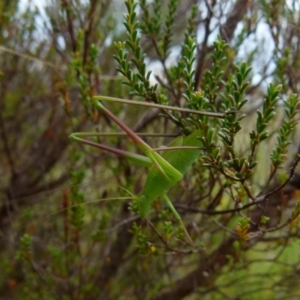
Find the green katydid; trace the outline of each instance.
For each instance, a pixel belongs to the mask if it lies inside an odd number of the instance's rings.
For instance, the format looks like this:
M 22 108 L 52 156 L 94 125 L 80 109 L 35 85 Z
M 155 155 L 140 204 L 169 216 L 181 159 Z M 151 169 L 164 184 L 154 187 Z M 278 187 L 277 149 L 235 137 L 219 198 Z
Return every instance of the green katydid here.
M 179 215 L 166 193 L 170 189 L 178 182 L 182 180 L 183 176 L 200 155 L 200 151 L 201 143 L 199 139 L 200 131 L 197 130 L 185 137 L 181 136 L 177 137 L 169 144 L 167 148 L 157 149 L 153 149 L 125 124 L 114 115 L 97 100 L 108 101 L 113 101 L 122 102 L 161 108 L 170 110 L 174 110 L 173 106 L 153 105 L 149 103 L 140 102 L 101 96 L 96 96 L 92 101 L 95 106 L 112 120 L 133 140 L 146 156 L 131 153 L 91 141 L 84 138 L 89 136 L 102 135 L 99 133 L 74 133 L 70 135 L 70 139 L 74 141 L 79 142 L 105 150 L 127 158 L 139 164 L 150 168 L 150 170 L 143 189 L 136 198 L 138 203 L 138 213 L 144 219 L 148 214 L 152 203 L 156 198 L 161 197 L 164 199 L 176 218 L 181 224 L 190 242 L 193 243 L 187 232 Z M 224 114 L 214 113 L 208 113 L 201 111 L 195 111 L 187 109 L 175 108 L 177 110 L 192 113 L 197 113 L 214 117 L 223 118 Z M 158 154 L 158 150 L 162 150 L 165 152 L 162 155 Z

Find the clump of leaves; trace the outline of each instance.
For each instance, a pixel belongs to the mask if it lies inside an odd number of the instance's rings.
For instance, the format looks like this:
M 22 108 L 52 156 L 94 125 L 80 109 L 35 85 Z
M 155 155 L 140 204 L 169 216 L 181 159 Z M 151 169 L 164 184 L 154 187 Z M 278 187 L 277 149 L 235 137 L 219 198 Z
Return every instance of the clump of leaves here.
M 256 170 L 257 164 L 257 153 L 259 145 L 269 138 L 268 127 L 275 116 L 275 112 L 278 105 L 282 86 L 271 83 L 268 87 L 261 110 L 257 111 L 255 128 L 249 134 L 249 148 L 247 153 L 241 154 L 235 144 L 237 135 L 242 129 L 242 121 L 246 116 L 243 111 L 247 100 L 246 96 L 252 69 L 246 62 L 242 62 L 230 65 L 228 46 L 219 36 L 214 43 L 214 49 L 211 68 L 205 71 L 201 85 L 201 89 L 195 89 L 195 60 L 197 48 L 196 40 L 193 33 L 196 10 L 193 8 L 184 37 L 180 55 L 175 63 L 170 68 L 165 65 L 171 45 L 171 37 L 175 13 L 176 1 L 170 1 L 165 24 L 163 20 L 160 1 L 154 1 L 151 6 L 145 1 L 139 1 L 142 12 L 141 24 L 137 20 L 136 9 L 137 3 L 132 0 L 126 1 L 127 12 L 124 23 L 127 30 L 127 41 L 120 43 L 116 43 L 118 53 L 115 58 L 119 64 L 118 70 L 126 77 L 124 84 L 131 86 L 133 94 L 147 101 L 177 105 L 183 105 L 191 109 L 209 112 L 220 112 L 224 114 L 224 119 L 216 119 L 209 116 L 190 115 L 186 117 L 177 113 L 164 111 L 164 116 L 176 125 L 179 131 L 186 135 L 197 129 L 201 130 L 200 140 L 205 148 L 202 152 L 199 161 L 203 167 L 214 171 L 214 176 L 220 178 L 224 187 L 230 191 L 234 206 L 249 198 L 255 201 L 256 199 L 251 190 L 251 180 Z M 279 130 L 277 145 L 271 153 L 272 170 L 269 177 L 272 178 L 278 168 L 282 167 L 287 157 L 287 148 L 290 142 L 290 137 L 297 123 L 295 118 L 299 101 L 296 96 L 292 94 L 284 104 L 287 118 Z M 145 55 L 142 50 L 141 39 L 144 35 L 154 43 L 154 48 L 163 66 L 164 82 L 157 75 L 158 83 L 152 84 L 150 80 L 151 71 L 146 70 Z M 242 236 L 246 237 L 246 226 L 238 225 Z M 172 234 L 171 230 L 168 235 Z

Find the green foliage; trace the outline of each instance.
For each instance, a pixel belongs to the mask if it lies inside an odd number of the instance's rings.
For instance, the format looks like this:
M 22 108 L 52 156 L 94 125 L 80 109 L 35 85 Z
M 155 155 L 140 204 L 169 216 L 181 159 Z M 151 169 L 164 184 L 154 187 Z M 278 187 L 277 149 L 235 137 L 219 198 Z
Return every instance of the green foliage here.
M 251 146 L 251 153 L 249 157 L 249 161 L 250 169 L 257 165 L 257 163 L 255 160 L 255 156 L 258 145 L 269 137 L 269 133 L 266 129 L 270 120 L 274 118 L 275 114 L 275 108 L 277 103 L 279 99 L 278 95 L 281 90 L 281 85 L 276 87 L 271 83 L 268 89 L 267 94 L 263 101 L 263 107 L 262 111 L 257 111 L 256 130 L 252 130 L 250 134 Z
M 297 114 L 297 107 L 299 103 L 299 99 L 297 95 L 293 94 L 284 102 L 286 118 L 284 120 L 282 125 L 279 129 L 279 134 L 277 138 L 277 144 L 271 153 L 271 161 L 273 165 L 274 169 L 276 169 L 284 163 L 288 159 L 287 155 L 288 147 L 291 143 L 291 136 L 297 124 L 295 118 Z
M 188 37 L 185 42 L 186 42 L 183 48 L 183 51 L 182 62 L 184 66 L 182 69 L 183 73 L 185 93 L 183 96 L 186 99 L 188 103 L 192 103 L 190 106 L 188 107 L 197 109 L 198 108 L 195 104 L 194 108 L 192 104 L 199 101 L 193 101 L 196 97 L 195 93 L 193 93 L 194 81 L 195 69 L 194 71 L 195 55 L 196 46 L 195 39 L 191 38 Z M 179 66 L 178 64 L 178 68 L 179 70 Z
M 154 41 L 156 46 L 156 50 L 158 55 L 161 60 L 165 60 L 168 56 L 170 54 L 170 50 L 176 17 L 176 13 L 178 6 L 178 0 L 173 0 L 169 1 L 168 8 L 166 13 L 164 25 L 162 21 L 164 18 L 163 13 L 162 15 L 163 7 L 161 1 L 155 0 L 153 4 L 153 13 L 154 14 L 150 15 L 150 5 L 144 0 L 140 0 L 139 2 L 142 12 L 142 21 L 139 27 L 144 35 L 148 37 Z
M 147 235 L 144 234 L 143 231 L 142 227 L 137 225 L 136 223 L 133 223 L 132 229 L 132 233 L 136 238 L 137 243 L 137 247 L 139 251 L 140 254 L 145 255 L 154 254 L 154 255 L 158 254 L 158 252 L 154 245 L 148 241 L 148 239 Z
M 225 53 L 226 43 L 219 37 L 217 41 L 214 42 L 214 53 L 212 54 L 212 58 L 213 62 L 211 70 L 206 70 L 204 76 L 202 84 L 202 88 L 207 96 L 209 103 L 216 104 L 217 92 L 220 88 L 222 77 L 224 73 L 224 69 L 226 65 L 227 59 Z
M 117 50 L 118 55 L 114 56 L 120 66 L 116 69 L 126 77 L 128 81 L 123 83 L 128 85 L 134 89 L 134 94 L 145 98 L 157 102 L 155 96 L 155 92 L 157 85 L 151 87 L 149 79 L 150 79 L 151 72 L 146 72 L 146 68 L 145 57 L 142 53 L 140 43 L 140 39 L 138 31 L 138 23 L 136 19 L 136 14 L 135 9 L 137 5 L 134 0 L 125 1 L 128 13 L 125 17 L 125 22 L 123 23 L 127 30 L 128 35 L 128 39 L 124 42 L 115 43 Z M 130 60 L 132 64 L 136 69 L 136 73 L 132 72 L 132 68 L 130 63 L 127 60 L 128 53 L 125 52 L 125 44 L 132 52 L 133 56 Z
M 240 218 L 237 225 L 236 230 L 241 240 L 246 240 L 250 238 L 250 236 L 248 232 L 250 227 L 250 218 Z
M 16 259 L 19 260 L 31 261 L 32 260 L 31 243 L 31 238 L 28 234 L 24 234 L 22 238 L 21 237 L 20 246 L 20 250 L 16 255 Z
M 84 174 L 85 171 L 82 169 L 71 170 L 71 183 L 72 185 L 70 197 L 71 215 L 70 223 L 75 227 L 78 232 L 80 231 L 84 223 L 83 219 L 85 214 L 85 208 L 84 201 L 85 197 L 83 193 L 81 191 L 80 193 L 80 188 L 79 188 L 85 175 Z
M 142 0 L 140 1 L 139 2 L 140 6 L 143 13 L 141 18 L 142 20 L 142 24 L 140 24 L 140 27 L 143 33 L 156 39 L 161 35 L 161 13 L 160 15 L 161 9 L 161 1 L 155 0 L 153 3 L 153 12 L 152 16 L 150 13 L 149 6 L 146 0 Z
M 300 213 L 300 201 L 298 201 L 295 205 L 295 206 L 292 212 L 292 218 L 295 219 Z
M 252 153 L 254 152 L 256 147 L 258 143 L 264 140 L 269 136 L 267 131 L 266 130 L 267 126 L 269 122 L 275 115 L 275 107 L 279 99 L 278 95 L 281 90 L 281 86 L 280 85 L 276 87 L 272 84 L 268 87 L 268 91 L 265 100 L 264 98 L 263 108 L 262 112 L 258 111 L 257 114 L 256 131 L 253 130 L 250 135 L 252 151 Z
M 165 23 L 165 30 L 163 40 L 163 44 L 162 48 L 163 52 L 163 57 L 167 57 L 167 55 L 171 45 L 171 38 L 173 34 L 173 30 L 174 23 L 176 16 L 175 14 L 177 9 L 178 3 L 178 1 L 176 0 L 171 0 L 169 4 L 169 10 L 167 14 L 168 16 Z
M 1 259 L 0 298 L 7 299 L 189 299 L 249 299 L 297 298 L 299 216 L 300 208 L 296 149 L 300 147 L 298 137 L 299 76 L 298 17 L 299 6 L 293 1 L 294 9 L 283 1 L 264 0 L 239 16 L 234 14 L 237 26 L 233 39 L 226 30 L 232 26 L 232 15 L 240 1 L 228 2 L 225 15 L 223 2 L 215 1 L 204 9 L 202 1 L 125 1 L 126 16 L 121 30 L 119 1 L 84 2 L 54 1 L 48 3 L 45 26 L 34 21 L 42 17 L 34 7 L 20 13 L 17 1 L 5 1 L 0 4 L 0 71 L 1 197 L 0 221 Z M 168 191 L 168 195 L 196 247 L 187 243 L 184 231 L 165 203 L 159 199 L 152 201 L 147 219 L 140 219 L 137 199 L 122 203 L 110 200 L 127 193 L 118 187 L 125 188 L 136 195 L 143 189 L 149 171 L 110 153 L 71 143 L 66 138 L 71 132 L 80 131 L 110 132 L 112 121 L 91 105 L 91 99 L 97 94 L 123 98 L 136 97 L 140 100 L 224 115 L 222 119 L 167 110 L 143 111 L 138 107 L 109 104 L 109 109 L 132 129 L 148 133 L 168 133 L 185 136 L 185 141 L 193 133 L 200 144 L 199 155 L 191 164 L 186 163 L 182 180 Z M 120 137 L 98 136 L 93 141 L 133 153 L 138 151 L 132 142 Z M 266 23 L 270 34 L 267 43 L 275 46 L 269 60 L 259 53 L 268 54 L 259 37 L 258 22 Z M 170 137 L 144 137 L 152 148 L 170 144 Z M 161 69 L 154 68 L 152 63 L 161 63 Z M 259 80 L 251 80 L 254 74 Z
M 256 127 L 249 133 L 249 141 L 250 147 L 248 155 L 241 155 L 235 146 L 236 137 L 242 128 L 241 122 L 246 116 L 243 110 L 248 101 L 245 96 L 249 85 L 249 76 L 251 69 L 245 61 L 233 66 L 229 75 L 224 71 L 231 66 L 228 65 L 230 52 L 226 43 L 219 37 L 214 43 L 214 51 L 211 57 L 213 62 L 211 69 L 205 71 L 200 90 L 194 91 L 196 41 L 186 34 L 178 64 L 170 68 L 171 73 L 165 69 L 167 79 L 170 87 L 177 86 L 173 84 L 181 78 L 175 76 L 182 76 L 183 82 L 180 93 L 186 101 L 188 107 L 196 110 L 215 111 L 225 112 L 224 120 L 212 120 L 205 116 L 190 116 L 185 119 L 175 113 L 165 115 L 179 127 L 182 132 L 188 134 L 196 128 L 201 130 L 200 140 L 207 149 L 201 156 L 204 166 L 211 169 L 215 169 L 223 175 L 231 189 L 233 195 L 243 195 L 239 187 L 234 187 L 234 182 L 240 182 L 246 196 L 255 199 L 249 187 L 257 166 L 256 156 L 258 147 L 261 143 L 269 138 L 267 127 L 275 116 L 275 112 L 282 86 L 270 84 L 263 102 L 262 111 L 257 111 Z M 125 44 L 117 44 L 119 54 L 116 58 L 120 65 L 118 69 L 128 80 L 125 84 L 130 85 L 134 90 L 134 94 L 142 97 L 147 101 L 157 102 L 163 95 L 162 91 L 167 90 L 167 85 L 162 84 L 160 91 L 156 83 L 149 92 L 150 83 L 149 79 L 151 71 L 147 72 L 143 54 L 139 45 L 141 41 L 138 30 L 135 9 L 137 4 L 133 1 L 126 1 L 128 13 L 124 24 L 129 38 L 126 43 L 133 56 L 131 60 L 138 73 L 134 75 L 127 59 L 128 53 L 124 54 Z M 284 162 L 291 132 L 295 129 L 296 122 L 295 117 L 298 100 L 296 96 L 292 96 L 285 104 L 288 119 L 280 130 L 278 140 L 278 145 L 271 154 L 271 160 L 274 167 L 270 174 L 271 179 L 275 171 Z M 154 39 L 156 33 L 163 29 L 162 24 L 156 19 L 159 14 L 158 10 L 160 6 L 156 1 L 153 5 L 153 17 L 145 1 L 141 1 L 141 6 L 143 13 L 142 18 L 141 33 Z M 240 237 L 244 240 L 248 238 L 249 224 L 238 224 Z M 172 24 L 174 11 L 172 7 L 173 3 L 171 0 L 169 10 L 170 20 L 165 24 Z M 261 220 L 262 225 L 267 222 L 268 217 L 264 216 Z M 192 20 L 186 32 L 192 33 Z M 169 94 L 174 97 L 172 102 L 176 102 L 176 93 Z M 191 20 L 196 16 L 193 9 Z M 165 49 L 163 63 L 167 53 Z M 165 31 L 170 35 L 171 29 Z M 145 80 L 145 74 L 147 74 L 147 84 Z M 219 143 L 218 137 L 219 135 L 222 147 Z

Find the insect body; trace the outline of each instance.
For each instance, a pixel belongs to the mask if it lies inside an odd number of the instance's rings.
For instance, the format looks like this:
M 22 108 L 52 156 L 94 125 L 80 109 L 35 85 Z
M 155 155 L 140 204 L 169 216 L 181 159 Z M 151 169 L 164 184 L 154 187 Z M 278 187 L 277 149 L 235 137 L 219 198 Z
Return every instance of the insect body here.
M 143 189 L 136 198 L 138 203 L 138 212 L 141 217 L 145 218 L 148 214 L 152 203 L 156 198 L 161 197 L 165 200 L 174 215 L 180 222 L 190 242 L 192 242 L 184 226 L 180 217 L 166 193 L 170 189 L 179 182 L 187 171 L 199 156 L 201 143 L 199 139 L 200 131 L 197 130 L 185 137 L 181 136 L 174 139 L 166 148 L 162 149 L 164 152 L 161 156 L 157 149 L 153 149 L 125 124 L 100 103 L 98 99 L 105 101 L 116 101 L 130 103 L 130 101 L 102 96 L 98 96 L 93 99 L 93 104 L 104 113 L 120 127 L 136 144 L 146 156 L 131 153 L 91 141 L 85 138 L 86 136 L 101 135 L 98 133 L 94 134 L 88 133 L 74 133 L 69 136 L 71 140 L 93 146 L 125 157 L 137 163 L 150 168 L 150 170 Z M 207 113 L 211 116 L 220 118 L 225 116 L 221 114 Z M 163 106 L 163 108 L 172 110 L 172 107 Z M 200 113 L 205 115 L 205 112 Z M 184 109 L 179 109 L 184 111 Z

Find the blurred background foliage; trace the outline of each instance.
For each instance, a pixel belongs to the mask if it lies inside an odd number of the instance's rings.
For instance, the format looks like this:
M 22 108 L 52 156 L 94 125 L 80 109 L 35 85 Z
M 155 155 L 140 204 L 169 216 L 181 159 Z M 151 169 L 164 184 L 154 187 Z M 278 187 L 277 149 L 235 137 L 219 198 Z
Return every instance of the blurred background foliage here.
M 298 205 L 300 180 L 296 167 L 299 150 L 299 129 L 292 130 L 298 119 L 297 110 L 300 79 L 300 6 L 297 0 L 248 0 L 226 1 L 219 0 L 153 1 L 141 0 L 135 10 L 141 26 L 137 27 L 140 56 L 127 46 L 128 60 L 132 58 L 145 62 L 147 70 L 151 71 L 150 85 L 157 83 L 162 96 L 151 100 L 161 102 L 167 99 L 170 105 L 185 106 L 182 100 L 194 97 L 192 92 L 200 91 L 208 99 L 215 99 L 205 108 L 218 111 L 232 108 L 231 95 L 241 95 L 238 104 L 248 98 L 241 110 L 247 117 L 237 121 L 242 114 L 238 114 L 226 123 L 202 118 L 203 130 L 216 129 L 212 141 L 222 145 L 219 153 L 220 165 L 213 167 L 211 152 L 199 159 L 182 182 L 171 191 L 170 195 L 198 249 L 193 249 L 185 243 L 178 225 L 161 201 L 155 202 L 148 223 L 132 213 L 129 201 L 110 199 L 129 196 L 119 186 L 137 194 L 142 188 L 148 171 L 112 154 L 70 143 L 67 136 L 74 131 L 119 131 L 111 121 L 94 110 L 90 104 L 91 97 L 98 94 L 130 99 L 134 86 L 121 84 L 125 79 L 115 68 L 123 69 L 113 56 L 120 57 L 120 49 L 113 44 L 136 38 L 123 24 L 125 13 L 131 16 L 122 0 L 47 0 L 38 6 L 33 1 L 1 0 L 0 5 L 0 216 L 0 299 L 273 299 L 299 299 L 298 283 L 300 274 Z M 185 133 L 185 115 L 177 124 L 170 114 L 162 118 L 158 110 L 118 104 L 106 104 L 116 115 L 137 132 Z M 128 138 L 105 137 L 100 142 L 136 153 L 136 146 Z M 146 141 L 153 147 L 167 144 L 171 139 L 147 137 Z M 250 81 L 244 92 L 233 90 L 233 80 Z M 135 74 L 140 69 L 129 63 L 130 70 Z M 228 126 L 239 133 L 221 131 Z M 236 180 L 236 175 L 243 177 L 248 171 L 246 180 Z M 196 37 L 195 49 L 188 38 Z M 284 103 L 287 99 L 289 104 L 284 114 Z M 190 64 L 194 74 L 185 68 Z M 262 119 L 258 118 L 257 110 L 261 111 Z M 264 136 L 267 127 L 269 135 Z

